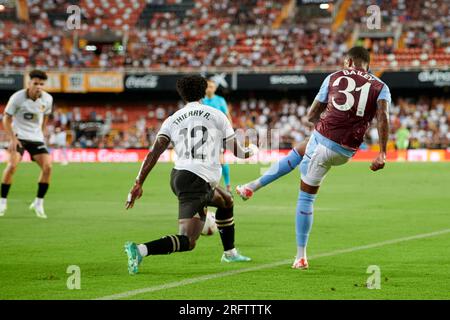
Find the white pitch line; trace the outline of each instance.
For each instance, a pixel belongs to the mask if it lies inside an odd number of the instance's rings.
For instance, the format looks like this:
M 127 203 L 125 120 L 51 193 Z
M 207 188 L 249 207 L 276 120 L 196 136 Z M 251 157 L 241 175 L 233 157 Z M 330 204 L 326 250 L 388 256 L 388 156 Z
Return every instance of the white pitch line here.
M 127 298 L 140 294 L 153 292 L 187 285 L 200 282 L 234 275 L 242 273 L 277 267 L 283 265 L 292 263 L 292 259 L 280 261 L 247 268 L 212 274 L 202 276 L 150 287 L 133 290 L 94 299 L 95 300 L 113 300 Z M 310 259 L 314 259 L 333 256 L 374 248 L 407 241 L 421 239 L 450 233 L 450 229 L 446 229 L 438 231 L 390 240 L 366 245 L 332 251 L 325 253 L 310 256 Z

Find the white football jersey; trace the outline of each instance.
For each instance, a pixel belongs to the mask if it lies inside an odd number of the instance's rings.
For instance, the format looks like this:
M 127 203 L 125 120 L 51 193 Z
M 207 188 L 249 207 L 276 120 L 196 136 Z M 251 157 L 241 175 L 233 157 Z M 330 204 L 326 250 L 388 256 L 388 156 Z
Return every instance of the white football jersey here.
M 214 188 L 219 184 L 222 172 L 220 157 L 224 141 L 231 139 L 235 136 L 235 134 L 231 124 L 227 117 L 220 111 L 211 107 L 195 102 L 190 102 L 184 107 L 165 120 L 158 134 L 168 137 L 174 145 L 176 155 L 175 164 L 175 169 L 180 170 L 187 170 L 197 175 L 206 181 Z
M 42 92 L 41 96 L 34 101 L 28 97 L 26 89 L 18 91 L 11 96 L 5 109 L 5 113 L 6 113 L 13 117 L 12 127 L 14 132 L 19 139 L 40 142 L 44 142 L 44 136 L 42 130 L 42 126 L 44 115 L 49 115 L 52 110 L 53 99 L 51 95 L 46 92 Z

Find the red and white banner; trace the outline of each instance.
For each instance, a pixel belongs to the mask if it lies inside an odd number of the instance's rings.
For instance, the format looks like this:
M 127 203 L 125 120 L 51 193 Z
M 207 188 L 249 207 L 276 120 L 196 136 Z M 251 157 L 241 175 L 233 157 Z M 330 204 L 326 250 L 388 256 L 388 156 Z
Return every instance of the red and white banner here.
M 66 153 L 68 162 L 83 163 L 109 163 L 132 162 L 142 162 L 148 153 L 147 149 L 68 149 Z M 409 150 L 401 152 L 396 151 L 388 152 L 387 161 L 430 162 L 441 162 L 450 161 L 450 150 L 435 150 L 417 149 L 415 150 Z M 273 151 L 261 150 L 258 154 L 247 160 L 237 159 L 232 153 L 227 151 L 224 158 L 227 163 L 236 163 L 265 164 L 275 162 L 287 154 L 291 150 L 279 150 Z M 367 151 L 359 150 L 352 160 L 355 161 L 371 161 L 379 154 L 375 151 Z M 160 162 L 172 162 L 175 158 L 174 150 L 167 150 L 159 159 Z M 60 162 L 64 160 L 63 152 L 59 149 L 51 149 L 51 155 L 54 162 Z M 6 150 L 0 148 L 0 161 L 5 162 L 7 158 Z M 22 160 L 24 162 L 30 162 L 31 160 L 29 155 L 26 151 Z

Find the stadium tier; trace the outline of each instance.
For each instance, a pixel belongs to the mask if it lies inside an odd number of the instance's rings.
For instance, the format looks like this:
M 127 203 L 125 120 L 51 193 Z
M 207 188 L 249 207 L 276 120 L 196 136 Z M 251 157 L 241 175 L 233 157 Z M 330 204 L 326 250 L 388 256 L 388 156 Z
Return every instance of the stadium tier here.
M 106 104 L 86 102 L 76 105 L 69 100 L 59 102 L 50 118 L 50 122 L 47 128 L 49 142 L 55 141 L 55 135 L 59 128 L 66 131 L 69 146 L 79 148 L 149 148 L 153 143 L 157 133 L 164 119 L 183 106 L 181 101 L 141 104 L 111 103 Z M 228 104 L 235 129 L 242 128 L 252 128 L 258 131 L 276 129 L 279 136 L 280 148 L 288 150 L 311 134 L 313 127 L 306 119 L 306 111 L 312 101 L 305 98 L 294 100 L 285 99 L 279 100 L 270 100 L 252 98 L 235 101 L 229 101 Z M 396 133 L 403 127 L 409 130 L 409 149 L 415 149 L 425 148 L 432 149 L 444 149 L 448 147 L 450 140 L 449 126 L 450 118 L 450 99 L 440 98 L 431 99 L 425 96 L 417 99 L 405 97 L 396 99 L 391 107 L 390 150 L 395 150 Z M 376 150 L 378 141 L 378 135 L 375 125 L 369 129 L 366 135 L 366 141 L 361 148 Z M 7 136 L 1 131 L 0 141 L 5 148 L 8 143 Z
M 181 105 L 175 94 L 175 81 L 183 72 L 199 72 L 216 80 L 228 100 L 235 128 L 279 129 L 282 147 L 289 148 L 310 134 L 311 126 L 304 117 L 325 76 L 341 65 L 344 53 L 353 45 L 362 45 L 371 50 L 371 71 L 389 85 L 395 98 L 391 111 L 391 146 L 395 146 L 396 132 L 402 125 L 410 130 L 410 148 L 446 148 L 448 144 L 449 100 L 442 97 L 450 82 L 448 71 L 450 60 L 449 34 L 450 30 L 449 3 L 444 0 L 408 1 L 375 1 L 364 0 L 326 1 L 321 5 L 312 1 L 227 0 L 223 1 L 189 0 L 132 0 L 128 1 L 106 0 L 32 0 L 19 2 L 7 1 L 0 13 L 0 89 L 5 90 L 0 105 L 5 106 L 10 91 L 21 89 L 26 81 L 26 72 L 33 68 L 48 70 L 49 79 L 46 89 L 56 95 L 55 108 L 49 128 L 49 138 L 59 126 L 66 130 L 69 144 L 74 147 L 144 148 L 151 146 L 163 119 L 177 110 Z M 144 95 L 141 101 L 130 103 L 119 101 L 105 102 L 101 96 L 90 96 L 91 92 L 125 92 L 127 98 L 135 93 Z M 363 147 L 369 149 L 377 144 L 376 128 L 368 131 Z M 76 124 L 81 122 L 99 122 L 83 134 Z M 379 26 L 367 8 L 374 4 L 379 8 Z M 79 12 L 79 25 L 69 27 L 72 15 Z M 68 93 L 83 97 L 74 102 L 69 96 L 58 97 L 58 93 Z M 2 130 L 0 140 L 6 147 L 7 140 Z M 161 101 L 159 92 L 171 92 Z M 269 93 L 263 97 L 257 97 L 262 90 Z M 410 95 L 408 90 L 418 90 Z M 270 92 L 278 93 L 272 98 Z
M 166 70 L 210 68 L 288 68 L 309 69 L 335 66 L 351 43 L 360 43 L 371 49 L 373 54 L 372 68 L 399 68 L 448 66 L 450 62 L 449 38 L 450 26 L 449 2 L 442 0 L 412 1 L 379 1 L 381 18 L 379 29 L 368 28 L 370 15 L 366 11 L 372 1 L 338 1 L 336 5 L 330 5 L 327 14 L 312 9 L 306 10 L 301 1 L 233 0 L 216 2 L 204 1 L 132 1 L 92 0 L 75 1 L 35 0 L 28 7 L 20 9 L 25 13 L 20 16 L 14 15 L 14 8 L 5 8 L 0 14 L 0 67 L 7 68 L 39 67 L 44 68 L 95 68 L 120 69 L 124 67 L 148 70 Z M 80 11 L 79 29 L 72 30 L 68 26 L 68 15 L 66 10 L 69 5 L 77 5 Z

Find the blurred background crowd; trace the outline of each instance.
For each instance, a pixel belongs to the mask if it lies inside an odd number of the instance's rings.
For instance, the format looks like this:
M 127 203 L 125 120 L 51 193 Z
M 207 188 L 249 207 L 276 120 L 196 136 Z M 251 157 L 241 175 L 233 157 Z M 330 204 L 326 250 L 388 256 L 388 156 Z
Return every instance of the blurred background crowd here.
M 46 70 L 138 70 L 144 72 L 198 72 L 216 70 L 241 70 L 252 72 L 268 70 L 278 72 L 298 70 L 331 72 L 340 67 L 343 54 L 353 45 L 362 45 L 371 50 L 371 68 L 378 70 L 429 69 L 448 70 L 450 63 L 450 2 L 446 0 L 411 1 L 407 0 L 349 0 L 327 1 L 319 5 L 306 5 L 304 0 L 227 0 L 219 1 L 197 0 L 49 0 L 33 0 L 15 1 L 5 0 L 0 6 L 0 72 L 38 68 Z M 149 99 L 150 103 L 105 102 L 87 95 L 81 104 L 66 98 L 56 98 L 55 108 L 48 126 L 48 140 L 51 145 L 63 139 L 70 147 L 129 148 L 147 148 L 152 145 L 155 135 L 164 119 L 183 105 L 174 97 L 172 101 Z M 396 94 L 390 110 L 391 118 L 391 147 L 395 148 L 399 136 L 407 140 L 409 148 L 448 148 L 449 142 L 450 98 L 442 98 L 445 94 L 402 94 Z M 282 147 L 290 147 L 310 134 L 312 127 L 305 119 L 305 113 L 313 99 L 299 91 L 295 98 L 285 96 L 277 99 L 268 95 L 226 96 L 235 128 L 278 129 Z M 362 148 L 370 148 L 377 143 L 376 129 L 374 125 L 368 132 Z M 368 10 L 371 5 L 377 5 L 380 10 L 380 21 L 374 20 Z M 81 13 L 79 26 L 75 18 L 68 26 L 68 12 L 77 13 Z M 0 130 L 0 142 L 6 147 L 7 141 L 4 132 Z
M 47 128 L 47 138 L 50 145 L 56 144 L 58 140 L 57 136 L 63 132 L 68 146 L 79 148 L 148 148 L 152 145 L 163 120 L 183 106 L 182 101 L 177 102 L 135 105 L 108 106 L 59 106 L 55 108 Z M 313 127 L 306 119 L 306 112 L 311 102 L 306 97 L 294 100 L 267 100 L 254 98 L 230 101 L 228 105 L 235 129 L 243 128 L 247 129 L 252 128 L 260 132 L 267 130 L 277 129 L 275 137 L 279 140 L 281 148 L 290 148 L 310 135 Z M 399 130 L 407 130 L 408 134 L 409 148 L 415 149 L 419 148 L 440 149 L 449 147 L 450 138 L 449 124 L 450 120 L 450 99 L 440 98 L 431 98 L 425 96 L 415 99 L 402 97 L 393 101 L 390 110 L 390 117 L 391 125 L 390 132 L 391 150 L 395 148 L 395 144 Z M 378 136 L 375 120 L 366 135 L 362 149 L 369 149 L 372 144 L 375 149 L 378 142 Z M 8 146 L 6 137 L 2 132 L 0 138 L 4 147 Z M 80 128 L 80 121 L 84 127 Z
M 4 6 L 0 21 L 0 68 L 6 68 L 35 66 L 46 68 L 119 68 L 128 67 L 160 70 L 239 67 L 244 68 L 310 68 L 336 65 L 351 43 L 359 42 L 371 49 L 375 55 L 373 66 L 404 67 L 426 65 L 433 66 L 450 64 L 450 23 L 449 2 L 445 0 L 410 1 L 406 0 L 378 1 L 365 0 L 343 1 L 342 8 L 332 16 L 333 4 L 326 4 L 326 10 L 307 10 L 300 5 L 303 1 L 237 0 L 211 1 L 207 0 L 131 0 L 127 1 L 111 0 L 76 0 L 68 2 L 61 0 L 28 0 L 28 21 L 17 20 L 14 7 Z M 381 22 L 382 34 L 376 37 L 367 37 L 367 7 L 376 3 L 381 9 Z M 81 13 L 80 29 L 75 32 L 68 32 L 66 8 L 70 5 L 78 5 Z

